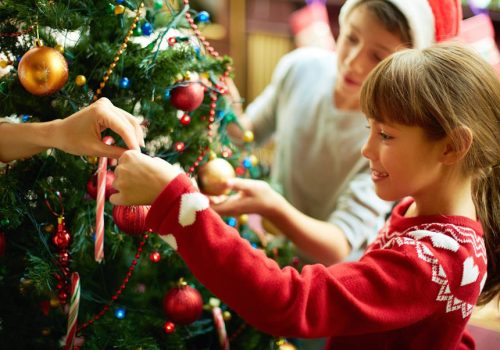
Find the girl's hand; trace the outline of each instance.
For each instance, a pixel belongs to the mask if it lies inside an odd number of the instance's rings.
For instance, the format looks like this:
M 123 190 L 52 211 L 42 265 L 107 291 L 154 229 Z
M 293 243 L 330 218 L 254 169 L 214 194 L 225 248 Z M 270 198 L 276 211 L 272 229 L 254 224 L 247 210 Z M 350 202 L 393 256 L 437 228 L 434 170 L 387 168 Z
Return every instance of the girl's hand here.
M 110 202 L 116 205 L 150 205 L 162 191 L 181 171 L 167 162 L 159 158 L 153 158 L 134 150 L 130 150 L 123 153 L 119 160 L 118 165 L 115 169 L 115 180 L 112 185 L 119 192 L 110 196 Z
M 224 200 L 216 199 L 212 201 L 211 206 L 215 211 L 224 216 L 234 216 L 253 213 L 266 217 L 272 215 L 273 211 L 278 207 L 280 202 L 284 201 L 283 197 L 273 190 L 268 183 L 258 180 L 244 179 L 237 178 L 227 181 L 228 188 L 239 193 L 229 196 Z

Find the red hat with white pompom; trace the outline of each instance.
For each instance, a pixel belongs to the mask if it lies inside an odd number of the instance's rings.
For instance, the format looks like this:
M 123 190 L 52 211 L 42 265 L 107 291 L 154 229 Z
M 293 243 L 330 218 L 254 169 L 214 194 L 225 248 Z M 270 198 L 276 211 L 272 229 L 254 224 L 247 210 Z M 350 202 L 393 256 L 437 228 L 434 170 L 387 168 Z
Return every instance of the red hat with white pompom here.
M 385 0 L 392 4 L 406 17 L 411 31 L 414 48 L 424 48 L 429 46 L 433 43 L 443 41 L 454 37 L 458 34 L 462 18 L 462 9 L 460 0 Z M 364 0 L 347 0 L 340 10 L 339 21 L 341 26 L 352 9 Z

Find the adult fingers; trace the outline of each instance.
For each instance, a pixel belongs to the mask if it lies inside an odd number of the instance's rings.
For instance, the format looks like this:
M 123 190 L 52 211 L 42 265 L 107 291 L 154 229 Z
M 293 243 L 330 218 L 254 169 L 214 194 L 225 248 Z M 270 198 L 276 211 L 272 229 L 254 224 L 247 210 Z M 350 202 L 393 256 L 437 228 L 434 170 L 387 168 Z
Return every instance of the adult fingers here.
M 143 147 L 145 146 L 144 139 L 144 135 L 143 130 L 137 119 L 132 115 L 126 111 L 119 108 L 115 107 L 122 116 L 131 124 L 134 129 L 135 134 L 138 144 Z

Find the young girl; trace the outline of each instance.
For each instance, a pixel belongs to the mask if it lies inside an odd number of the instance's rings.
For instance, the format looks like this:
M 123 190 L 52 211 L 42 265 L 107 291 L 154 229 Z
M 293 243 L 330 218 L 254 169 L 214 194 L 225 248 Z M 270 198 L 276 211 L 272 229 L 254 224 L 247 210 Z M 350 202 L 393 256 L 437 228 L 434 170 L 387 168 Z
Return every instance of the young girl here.
M 365 116 L 360 109 L 360 97 L 361 85 L 373 68 L 383 59 L 397 50 L 411 47 L 423 48 L 457 34 L 461 16 L 461 2 L 456 0 L 346 0 L 339 15 L 340 31 L 335 52 L 312 48 L 300 48 L 284 56 L 275 69 L 271 83 L 247 108 L 242 122 L 246 129 L 252 130 L 258 143 L 264 142 L 273 135 L 276 143 L 270 182 L 280 191 L 290 204 L 287 216 L 280 219 L 266 217 L 295 243 L 302 254 L 313 261 L 328 264 L 345 260 L 357 260 L 382 226 L 392 204 L 381 200 L 376 196 L 370 176 L 367 160 L 360 156 L 360 149 L 369 135 L 365 127 Z M 246 206 L 240 200 L 232 200 L 214 208 L 222 215 L 237 215 L 256 212 L 254 208 Z M 234 183 L 234 190 L 242 190 L 239 183 Z
M 361 95 L 362 107 L 368 118 L 370 135 L 362 154 L 369 159 L 372 179 L 378 195 L 387 200 L 403 199 L 395 208 L 386 225 L 359 262 L 330 265 L 306 265 L 300 273 L 291 267 L 281 268 L 259 250 L 254 249 L 208 207 L 208 199 L 196 191 L 186 175 L 178 175 L 172 166 L 159 159 L 153 159 L 130 150 L 120 158 L 114 186 L 121 192 L 110 197 L 114 204 L 149 204 L 156 198 L 147 219 L 149 226 L 180 254 L 198 279 L 252 325 L 270 334 L 295 337 L 330 337 L 328 349 L 473 349 L 475 344 L 464 328 L 477 301 L 487 302 L 499 293 L 500 238 L 499 234 L 500 190 L 499 158 L 500 83 L 490 66 L 475 54 L 456 44 L 443 44 L 422 50 L 413 49 L 394 54 L 379 65 L 364 84 Z M 280 215 L 284 198 L 271 194 L 265 200 L 271 215 Z

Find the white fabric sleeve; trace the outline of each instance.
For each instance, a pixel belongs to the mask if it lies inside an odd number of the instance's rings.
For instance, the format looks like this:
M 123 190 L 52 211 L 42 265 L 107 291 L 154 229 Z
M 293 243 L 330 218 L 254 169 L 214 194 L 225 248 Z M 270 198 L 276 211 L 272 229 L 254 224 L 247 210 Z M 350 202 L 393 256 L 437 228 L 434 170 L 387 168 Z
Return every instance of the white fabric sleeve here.
M 391 210 L 393 203 L 385 201 L 379 198 L 375 192 L 374 186 L 369 173 L 359 173 L 350 181 L 345 191 L 340 195 L 336 209 L 331 215 L 328 221 L 338 226 L 344 233 L 351 246 L 352 250 L 350 254 L 346 260 L 350 261 L 358 259 L 362 255 L 368 244 L 373 241 L 384 224 L 386 216 Z
M 256 142 L 259 144 L 266 142 L 273 134 L 276 130 L 277 122 L 278 107 L 281 99 L 284 99 L 283 86 L 286 79 L 294 65 L 304 56 L 301 53 L 304 49 L 297 49 L 283 56 L 278 63 L 273 73 L 271 81 L 261 94 L 245 109 L 245 114 L 249 119 L 251 123 Z

